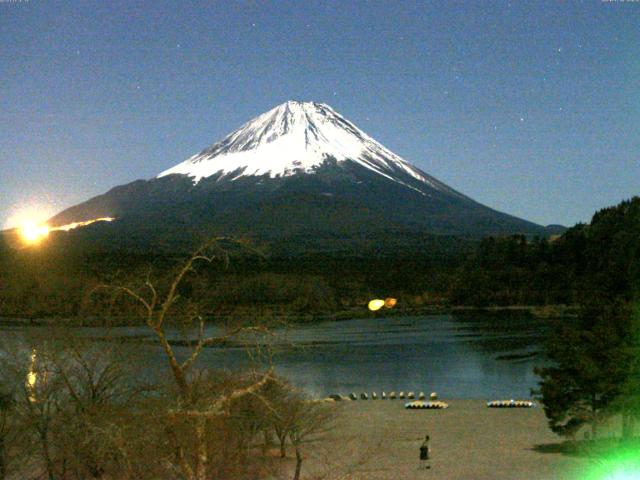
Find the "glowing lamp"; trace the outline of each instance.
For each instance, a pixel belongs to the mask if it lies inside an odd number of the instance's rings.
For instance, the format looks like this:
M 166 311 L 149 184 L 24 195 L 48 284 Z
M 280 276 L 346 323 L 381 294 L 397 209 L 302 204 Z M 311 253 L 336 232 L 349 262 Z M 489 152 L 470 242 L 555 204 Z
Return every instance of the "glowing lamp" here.
M 397 299 L 395 298 L 386 298 L 384 302 L 384 306 L 389 309 L 394 307 L 397 303 Z
M 32 221 L 25 221 L 22 225 L 19 230 L 21 236 L 26 243 L 30 244 L 34 244 L 39 242 L 48 236 L 50 230 L 48 226 L 44 224 L 38 224 Z
M 382 308 L 385 304 L 385 300 L 379 299 L 374 299 L 369 302 L 368 305 L 369 310 L 374 311 L 376 311 Z

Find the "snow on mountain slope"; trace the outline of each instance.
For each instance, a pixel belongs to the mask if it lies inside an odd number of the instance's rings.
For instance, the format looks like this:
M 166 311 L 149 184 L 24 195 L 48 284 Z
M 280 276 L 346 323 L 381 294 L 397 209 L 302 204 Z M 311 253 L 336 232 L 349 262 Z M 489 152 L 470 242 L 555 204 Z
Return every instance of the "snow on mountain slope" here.
M 218 173 L 219 180 L 226 179 L 232 181 L 244 176 L 258 176 L 267 175 L 272 178 L 304 173 L 311 174 L 327 160 L 334 160 L 339 164 L 346 161 L 354 162 L 365 168 L 423 194 L 422 185 L 450 194 L 462 197 L 459 193 L 413 166 L 364 133 L 326 104 L 308 102 L 288 101 L 253 119 L 217 143 L 177 165 L 159 174 L 158 177 L 174 174 L 183 174 L 193 178 L 194 183 Z M 406 175 L 417 181 L 408 185 Z

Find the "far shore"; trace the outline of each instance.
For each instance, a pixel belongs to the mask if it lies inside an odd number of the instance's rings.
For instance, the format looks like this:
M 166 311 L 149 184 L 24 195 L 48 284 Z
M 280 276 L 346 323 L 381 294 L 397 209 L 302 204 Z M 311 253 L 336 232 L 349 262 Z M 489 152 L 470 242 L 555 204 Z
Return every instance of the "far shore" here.
M 427 306 L 403 306 L 392 309 L 383 309 L 377 312 L 367 311 L 366 306 L 342 310 L 337 312 L 324 314 L 314 313 L 305 314 L 293 313 L 277 314 L 272 310 L 241 313 L 237 314 L 232 313 L 212 314 L 206 317 L 208 322 L 214 324 L 231 318 L 275 321 L 291 324 L 308 324 L 326 321 L 336 321 L 366 318 L 372 319 L 385 317 L 408 316 L 425 316 L 451 314 L 460 315 L 485 314 L 490 315 L 500 315 L 517 314 L 530 315 L 537 318 L 557 318 L 572 317 L 577 315 L 578 307 L 570 305 L 521 305 L 499 306 L 467 306 L 429 305 Z M 102 326 L 106 323 L 110 326 L 133 326 L 141 324 L 139 319 L 128 317 L 105 317 L 89 316 L 72 318 L 48 315 L 27 315 L 15 313 L 0 315 L 0 325 L 25 325 L 44 326 L 49 325 L 84 326 L 89 327 Z

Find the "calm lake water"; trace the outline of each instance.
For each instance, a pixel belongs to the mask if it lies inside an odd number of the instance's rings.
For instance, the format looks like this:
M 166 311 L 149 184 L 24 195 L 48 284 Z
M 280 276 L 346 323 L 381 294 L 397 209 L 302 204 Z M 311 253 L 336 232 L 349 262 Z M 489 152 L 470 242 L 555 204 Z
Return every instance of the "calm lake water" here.
M 442 398 L 528 398 L 539 381 L 532 370 L 545 362 L 539 355 L 547 328 L 545 321 L 524 316 L 437 315 L 432 316 L 361 319 L 291 327 L 270 340 L 273 345 L 273 360 L 277 372 L 316 397 L 335 393 L 397 391 L 437 391 Z M 200 366 L 232 369 L 249 365 L 247 354 L 243 348 L 206 348 L 200 358 Z M 167 366 L 159 347 L 150 344 L 144 346 L 144 360 L 150 371 L 160 375 Z M 147 335 L 143 327 L 111 329 L 111 334 L 130 336 Z M 27 327 L 0 327 L 0 331 L 5 338 L 19 338 Z M 82 330 L 84 335 L 100 337 L 106 333 L 104 329 L 88 328 Z M 184 355 L 187 349 L 180 347 L 178 351 Z

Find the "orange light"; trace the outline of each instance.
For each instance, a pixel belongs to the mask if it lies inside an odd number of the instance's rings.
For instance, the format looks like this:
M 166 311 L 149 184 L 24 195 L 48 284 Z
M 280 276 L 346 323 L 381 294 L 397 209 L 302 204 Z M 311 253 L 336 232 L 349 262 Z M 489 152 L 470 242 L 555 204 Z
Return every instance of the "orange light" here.
M 395 298 L 386 298 L 384 302 L 384 306 L 389 309 L 394 307 L 397 303 L 397 299 Z
M 28 244 L 36 244 L 38 243 L 49 235 L 50 229 L 47 224 L 39 224 L 30 220 L 28 220 L 23 222 L 23 223 L 19 229 L 20 234 L 24 242 Z

